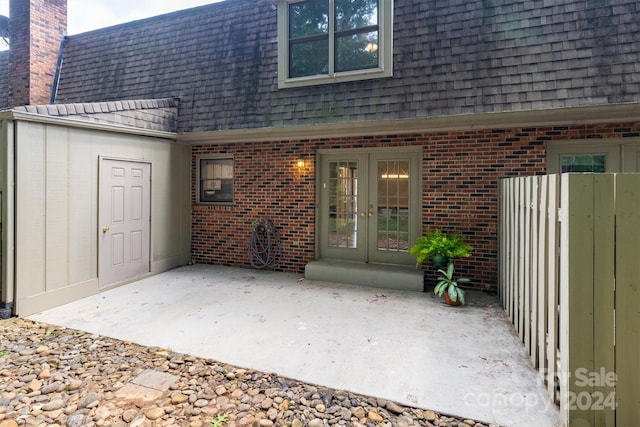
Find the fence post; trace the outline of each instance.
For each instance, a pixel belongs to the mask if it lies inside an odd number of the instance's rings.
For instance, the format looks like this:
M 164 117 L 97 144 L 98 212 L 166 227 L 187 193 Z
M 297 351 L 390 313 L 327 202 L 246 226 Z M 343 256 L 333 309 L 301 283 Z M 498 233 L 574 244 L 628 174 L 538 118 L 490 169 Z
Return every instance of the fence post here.
M 561 389 L 561 411 L 571 426 L 600 426 L 613 425 L 613 414 L 604 407 L 608 389 L 605 383 L 607 374 L 612 367 L 613 337 L 614 229 L 614 175 L 578 174 L 562 175 L 562 199 L 563 219 L 561 225 L 561 292 L 560 296 L 561 310 L 560 330 L 561 374 L 565 385 Z
M 577 380 L 576 376 L 578 372 L 594 373 L 594 358 L 593 314 L 594 299 L 593 290 L 594 246 L 593 235 L 594 199 L 593 176 L 585 174 L 562 174 L 561 179 L 561 225 L 560 294 L 559 298 L 560 304 L 560 401 L 561 413 L 569 425 L 579 425 L 594 426 L 594 418 L 587 402 L 579 401 L 581 399 L 590 401 L 594 387 Z
M 638 367 L 638 358 L 640 348 L 640 226 L 640 174 L 620 174 L 616 180 L 616 278 L 615 301 L 616 319 L 615 343 L 616 347 L 615 364 L 617 377 L 616 396 L 618 404 L 615 421 L 619 426 L 636 425 L 640 417 L 640 371 Z

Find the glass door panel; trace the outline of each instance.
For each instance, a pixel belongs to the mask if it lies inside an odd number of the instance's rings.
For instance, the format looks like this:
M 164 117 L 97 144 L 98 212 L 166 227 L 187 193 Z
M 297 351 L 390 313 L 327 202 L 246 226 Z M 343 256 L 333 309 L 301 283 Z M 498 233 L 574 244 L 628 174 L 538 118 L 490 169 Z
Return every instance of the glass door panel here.
M 370 211 L 368 229 L 370 238 L 368 244 L 368 260 L 372 262 L 394 264 L 411 264 L 416 262 L 408 253 L 409 248 L 419 235 L 420 231 L 420 172 L 421 156 L 419 151 L 410 151 L 404 152 L 380 152 L 372 153 L 369 160 L 370 164 L 369 191 L 372 196 L 369 206 Z
M 409 161 L 405 160 L 378 160 L 377 211 L 376 221 L 377 239 L 376 246 L 378 251 L 407 252 L 409 247 Z
M 357 248 L 358 218 L 357 212 L 358 204 L 358 166 L 357 162 L 345 161 L 331 161 L 329 164 L 329 186 L 328 190 L 329 198 L 329 214 L 328 223 L 327 246 L 333 248 Z
M 341 155 L 335 154 L 322 155 L 320 168 L 319 221 L 320 230 L 319 239 L 320 257 L 360 261 L 366 259 L 366 229 L 361 229 L 366 222 L 362 215 L 363 207 L 366 207 L 367 156 L 360 153 L 350 153 Z

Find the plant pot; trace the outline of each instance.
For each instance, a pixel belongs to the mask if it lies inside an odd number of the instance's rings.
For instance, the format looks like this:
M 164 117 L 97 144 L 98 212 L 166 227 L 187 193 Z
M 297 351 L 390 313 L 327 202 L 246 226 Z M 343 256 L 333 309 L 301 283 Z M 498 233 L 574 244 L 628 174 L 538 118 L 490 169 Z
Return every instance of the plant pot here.
M 446 256 L 435 256 L 433 257 L 432 258 L 432 262 L 435 267 L 439 269 L 441 269 L 447 267 L 449 260 Z
M 446 304 L 452 306 L 457 306 L 461 305 L 461 303 L 460 299 L 459 299 L 454 302 L 449 296 L 448 292 L 446 290 L 442 295 Z

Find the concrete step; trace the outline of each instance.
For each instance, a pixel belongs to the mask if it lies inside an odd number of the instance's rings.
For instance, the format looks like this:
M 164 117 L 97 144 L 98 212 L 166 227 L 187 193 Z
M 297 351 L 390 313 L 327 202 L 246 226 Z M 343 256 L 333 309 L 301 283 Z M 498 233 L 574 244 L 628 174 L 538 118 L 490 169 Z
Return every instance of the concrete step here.
M 341 283 L 378 288 L 415 291 L 424 292 L 424 276 L 422 270 L 411 266 L 404 266 L 367 263 L 338 260 L 319 260 L 306 264 L 305 269 L 305 279 L 310 280 Z

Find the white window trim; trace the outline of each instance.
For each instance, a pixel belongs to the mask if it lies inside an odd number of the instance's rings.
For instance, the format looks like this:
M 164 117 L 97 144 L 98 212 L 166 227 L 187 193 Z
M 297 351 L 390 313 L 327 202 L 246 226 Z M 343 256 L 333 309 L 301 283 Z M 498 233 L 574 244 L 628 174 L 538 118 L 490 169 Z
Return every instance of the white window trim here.
M 380 21 L 379 28 L 379 37 L 380 43 L 379 50 L 380 66 L 376 68 L 318 75 L 293 78 L 288 78 L 289 66 L 289 34 L 288 17 L 289 5 L 303 0 L 278 0 L 278 88 L 289 88 L 354 81 L 389 77 L 393 76 L 393 0 L 380 0 L 381 7 L 378 12 Z M 329 0 L 330 4 L 330 25 L 333 26 L 333 0 Z M 333 52 L 334 40 L 329 36 L 329 53 Z M 333 55 L 330 53 L 330 63 L 333 64 Z

